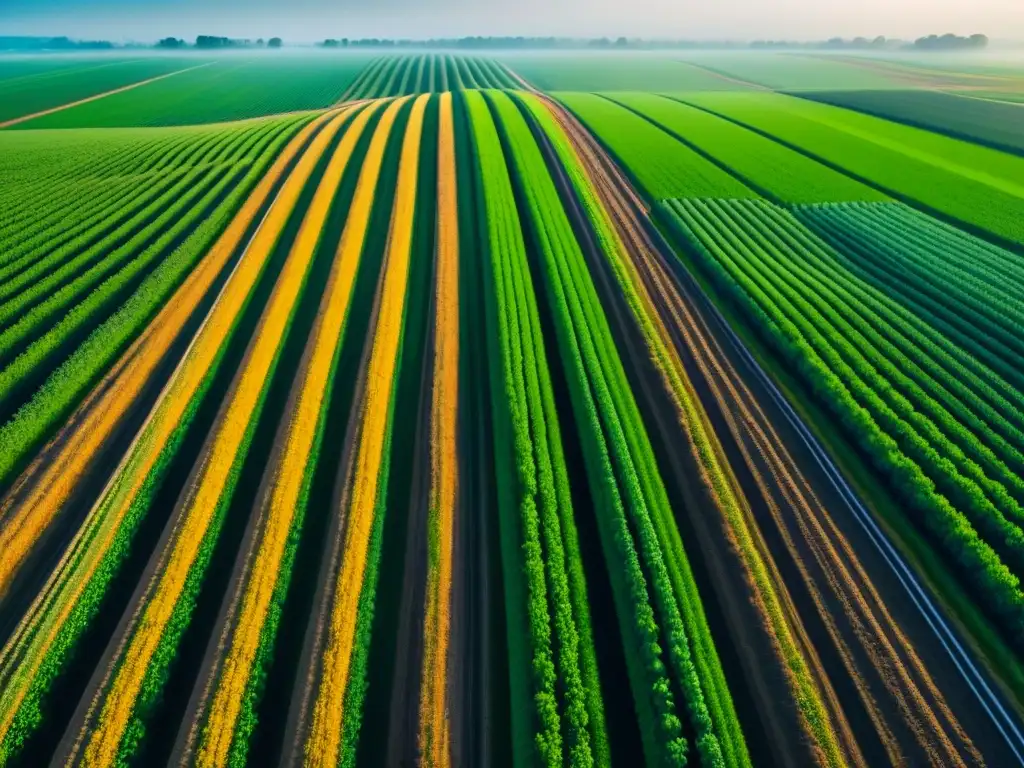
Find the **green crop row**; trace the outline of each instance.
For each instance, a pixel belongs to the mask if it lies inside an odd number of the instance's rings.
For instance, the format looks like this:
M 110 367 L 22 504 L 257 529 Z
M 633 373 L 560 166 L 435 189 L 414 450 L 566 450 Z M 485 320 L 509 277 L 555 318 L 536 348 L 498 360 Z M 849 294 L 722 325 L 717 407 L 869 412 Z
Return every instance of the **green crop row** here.
M 557 98 L 582 121 L 620 161 L 652 199 L 675 197 L 708 197 L 741 198 L 755 197 L 755 193 L 717 166 L 654 125 L 619 105 L 593 94 L 559 93 Z
M 963 308 L 954 313 L 948 312 L 946 294 L 934 286 L 929 275 L 915 275 L 900 269 L 901 250 L 862 231 L 855 216 L 838 218 L 842 213 L 804 208 L 797 211 L 799 217 L 841 252 L 850 255 L 846 267 L 904 306 L 904 321 L 918 326 L 936 342 L 958 358 L 959 362 L 1003 398 L 1014 401 L 1024 389 L 1024 361 L 1004 344 L 995 342 L 983 323 L 976 323 L 970 311 Z M 930 232 L 953 232 L 951 240 L 957 248 L 966 248 L 959 240 L 964 234 L 912 211 L 912 218 L 921 216 L 927 220 Z M 991 400 L 1003 415 L 1014 420 L 1020 416 L 1017 406 L 1004 407 L 999 400 Z M 927 241 L 927 234 L 922 234 L 913 246 Z M 889 216 L 898 217 L 894 212 L 898 206 L 890 206 Z M 1008 268 L 1007 279 L 1013 279 Z
M 133 287 L 158 266 L 161 258 L 176 250 L 177 243 L 185 241 L 207 217 L 215 215 L 222 202 L 247 175 L 251 168 L 241 164 L 206 178 L 198 187 L 179 198 L 153 222 L 152 229 L 142 229 L 106 261 L 67 284 L 27 312 L 15 323 L 0 333 L 0 360 L 17 355 L 0 373 L 0 404 L 16 402 L 27 381 L 34 380 L 67 342 L 104 319 Z M 26 293 L 35 298 L 35 291 Z
M 778 283 L 788 281 L 795 286 L 789 295 L 814 309 L 803 314 L 821 313 L 819 323 L 835 340 L 842 339 L 851 344 L 852 366 L 888 403 L 934 445 L 945 445 L 945 453 L 963 477 L 971 479 L 990 501 L 1011 518 L 1024 521 L 1024 513 L 1018 501 L 1024 494 L 1024 483 L 1007 465 L 1024 466 L 1020 451 L 995 431 L 993 426 L 1008 433 L 1019 446 L 1024 436 L 993 411 L 996 423 L 992 426 L 977 413 L 979 404 L 970 388 L 963 387 L 959 379 L 935 361 L 935 346 L 906 337 L 899 321 L 883 308 L 877 312 L 870 296 L 850 296 L 844 289 L 849 279 L 844 273 L 829 269 L 830 255 L 812 239 L 800 239 L 806 232 L 787 216 L 772 216 L 775 212 L 767 208 L 753 215 L 736 217 L 741 229 L 756 230 L 759 217 L 772 221 L 775 231 L 761 234 L 769 254 L 790 253 L 788 261 L 778 262 L 773 276 Z M 853 349 L 866 345 L 874 353 L 867 356 L 852 355 Z M 819 268 L 818 259 L 825 260 L 825 268 Z
M 724 165 L 752 188 L 782 203 L 801 203 L 886 200 L 885 195 L 867 186 L 756 133 L 709 113 L 669 98 L 647 93 L 610 94 L 611 99 L 653 121 L 676 138 Z
M 144 142 L 123 136 L 119 146 L 76 141 L 53 141 L 45 148 L 19 139 L 32 134 L 0 134 L 0 144 L 8 154 L 27 157 L 37 164 L 38 171 L 34 174 L 9 161 L 1 163 L 7 182 L 0 196 L 4 203 L 0 223 L 4 230 L 2 237 L 5 244 L 13 233 L 10 228 L 16 225 L 33 224 L 52 211 L 52 197 L 69 191 L 73 185 L 83 186 L 89 191 L 106 189 L 113 182 L 122 181 L 118 173 L 127 164 L 129 168 L 136 163 L 139 156 L 148 156 L 159 148 L 187 140 L 186 136 L 154 135 Z M 56 153 L 53 145 L 61 148 Z
M 85 199 L 81 199 L 82 191 L 77 185 L 53 186 L 41 215 L 19 227 L 9 227 L 5 240 L 10 243 L 0 261 L 0 285 L 9 293 L 10 279 L 30 266 L 34 268 L 49 254 L 86 235 L 91 236 L 82 243 L 86 247 L 132 215 L 143 202 L 168 181 L 172 181 L 184 171 L 183 162 L 195 156 L 202 144 L 191 137 L 182 136 L 156 148 L 124 158 L 111 181 L 96 185 L 89 189 Z
M 98 180 L 85 199 L 81 199 L 80 179 L 53 188 L 42 215 L 20 227 L 9 230 L 11 243 L 4 256 L 0 270 L 0 283 L 9 291 L 9 279 L 29 265 L 37 268 L 39 260 L 74 241 L 85 248 L 126 220 L 178 175 L 210 161 L 209 150 L 221 148 L 233 138 L 254 136 L 253 126 L 244 126 L 193 131 L 176 131 L 168 138 L 122 157 L 119 162 L 96 171 Z M 265 120 L 262 130 L 273 130 L 279 123 Z M 252 144 L 247 151 L 234 157 L 240 160 L 252 155 Z
M 1024 598 L 1018 580 L 1003 560 L 1018 568 L 1024 565 L 1024 516 L 1011 490 L 1020 492 L 1004 462 L 1018 463 L 1020 454 L 996 434 L 1010 426 L 992 410 L 985 412 L 993 424 L 947 388 L 956 382 L 943 367 L 935 345 L 926 342 L 927 336 L 904 334 L 900 316 L 879 294 L 861 290 L 847 273 L 832 266 L 838 261 L 832 251 L 789 214 L 765 202 L 668 201 L 662 208 L 670 225 L 714 281 L 732 298 L 787 361 L 794 365 L 815 394 L 823 399 L 901 495 L 910 510 L 952 556 L 975 587 L 980 599 L 1003 620 L 1017 642 L 1024 640 Z M 969 422 L 978 432 L 968 432 L 956 418 Z
M 59 223 L 59 215 L 65 211 L 53 198 L 70 198 L 75 194 L 79 202 L 93 193 L 120 182 L 125 169 L 133 167 L 138 160 L 178 140 L 188 140 L 189 136 L 176 132 L 147 132 L 147 136 L 120 136 L 116 142 L 109 136 L 103 141 L 96 140 L 96 132 L 85 131 L 60 135 L 13 132 L 0 133 L 0 171 L 4 173 L 5 185 L 0 191 L 0 244 L 6 249 L 18 243 L 22 237 L 48 218 Z M 40 135 L 48 137 L 48 141 L 41 145 L 38 140 Z
M 39 329 L 52 313 L 63 309 L 134 258 L 164 231 L 175 224 L 184 212 L 197 205 L 218 179 L 244 166 L 240 161 L 251 146 L 260 144 L 264 130 L 238 132 L 199 146 L 197 152 L 201 162 L 183 174 L 166 174 L 167 181 L 150 185 L 149 190 L 137 193 L 139 206 L 128 219 L 119 225 L 111 225 L 108 232 L 90 247 L 82 248 L 91 239 L 88 233 L 62 247 L 54 248 L 30 267 L 0 286 L 0 328 L 6 329 L 0 336 L 0 359 L 7 357 L 12 344 L 26 333 Z M 279 126 L 270 125 L 270 131 L 279 130 Z M 109 229 L 104 221 L 99 228 Z
M 488 343 L 503 566 L 505 571 L 512 687 L 513 734 L 516 764 L 535 764 L 534 753 L 544 765 L 608 765 L 609 755 L 599 690 L 586 690 L 583 685 L 596 685 L 593 640 L 584 588 L 568 478 L 536 296 L 529 275 L 525 244 L 511 180 L 495 123 L 481 94 L 469 92 L 464 97 L 470 118 L 481 186 L 479 206 L 487 225 L 484 241 L 485 304 L 490 335 Z M 530 734 L 531 708 L 540 732 Z
M 1024 242 L 1024 159 L 958 140 L 824 104 L 778 94 L 750 93 L 746 94 L 688 94 L 683 97 L 686 102 L 708 110 L 759 131 L 903 199 L 918 202 L 946 216 L 1016 243 Z
M 1016 255 L 990 245 L 902 205 L 886 206 L 850 206 L 805 209 L 804 219 L 833 223 L 832 231 L 859 245 L 857 253 L 867 260 L 876 261 L 896 279 L 921 288 L 948 307 L 956 306 L 951 318 L 961 318 L 967 326 L 976 330 L 995 354 L 1002 356 L 1019 371 L 1024 363 L 1024 303 L 1021 298 L 1024 287 L 1024 267 Z
M 87 390 L 103 373 L 122 348 L 134 338 L 185 277 L 241 204 L 249 189 L 256 183 L 291 136 L 309 120 L 305 117 L 283 119 L 280 132 L 268 139 L 259 162 L 252 166 L 230 194 L 204 220 L 192 223 L 190 234 L 169 254 L 165 256 L 132 294 L 117 310 L 92 331 L 0 429 L 0 438 L 6 449 L 0 459 L 0 483 L 6 483 L 27 455 L 44 440 Z M 63 326 L 59 323 L 0 374 L 12 384 L 34 369 L 30 356 L 47 357 L 50 348 L 56 345 Z M 72 314 L 67 322 L 74 323 L 78 315 Z M 109 285 L 113 292 L 118 286 Z
M 711 681 L 702 679 L 698 671 L 708 660 L 695 660 L 694 655 L 714 650 L 694 635 L 708 631 L 672 513 L 651 446 L 589 270 L 542 153 L 521 113 L 507 95 L 489 93 L 489 98 L 502 126 L 541 263 L 538 269 L 552 315 L 559 352 L 565 370 L 594 498 L 600 500 L 597 514 L 610 571 L 623 581 L 616 591 L 627 598 L 618 606 L 622 616 L 634 616 L 625 632 L 635 673 L 635 698 L 650 697 L 656 715 L 642 724 L 650 761 L 683 762 L 688 747 L 675 708 L 685 711 L 702 765 L 726 765 L 719 729 L 729 725 L 714 722 L 707 701 Z M 683 694 L 677 705 L 666 673 Z
M 373 60 L 360 74 L 346 94 L 346 99 L 375 98 L 480 88 L 515 88 L 519 86 L 500 64 L 490 59 L 448 54 L 424 54 L 420 55 L 386 55 Z

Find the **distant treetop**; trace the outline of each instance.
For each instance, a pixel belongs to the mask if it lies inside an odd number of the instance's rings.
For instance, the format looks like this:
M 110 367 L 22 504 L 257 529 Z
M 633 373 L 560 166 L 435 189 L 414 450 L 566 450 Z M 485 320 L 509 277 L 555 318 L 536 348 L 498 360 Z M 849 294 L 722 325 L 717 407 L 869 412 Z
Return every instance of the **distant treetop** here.
M 916 50 L 935 51 L 974 50 L 987 48 L 989 40 L 987 36 L 982 34 L 975 34 L 968 37 L 958 36 L 954 34 L 948 33 L 940 36 L 934 34 L 916 39 L 913 45 Z

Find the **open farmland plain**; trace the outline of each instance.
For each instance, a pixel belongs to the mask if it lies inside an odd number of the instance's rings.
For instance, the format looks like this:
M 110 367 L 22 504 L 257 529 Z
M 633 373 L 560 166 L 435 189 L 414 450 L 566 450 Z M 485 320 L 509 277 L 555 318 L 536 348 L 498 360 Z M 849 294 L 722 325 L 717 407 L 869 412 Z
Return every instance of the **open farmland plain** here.
M 37 82 L 0 135 L 0 641 L 0 766 L 705 766 L 1024 766 L 1024 341 L 1024 167 L 1008 104 L 969 130 L 962 97 L 886 84 L 852 85 L 867 69 L 855 61 L 766 53 L 721 56 L 419 52 L 406 55 L 319 51 L 315 56 L 142 59 L 181 73 L 124 91 L 97 79 L 92 101 L 73 83 L 106 60 L 0 60 L 0 83 Z

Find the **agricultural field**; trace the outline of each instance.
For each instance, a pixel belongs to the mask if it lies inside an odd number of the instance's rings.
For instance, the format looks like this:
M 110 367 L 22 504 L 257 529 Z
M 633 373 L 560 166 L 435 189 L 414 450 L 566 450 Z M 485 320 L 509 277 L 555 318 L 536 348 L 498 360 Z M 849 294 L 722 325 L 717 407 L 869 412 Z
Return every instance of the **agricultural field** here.
M 371 61 L 345 95 L 349 99 L 376 98 L 484 88 L 529 88 L 528 84 L 524 82 L 511 70 L 495 59 L 444 53 L 410 56 L 383 56 Z
M 903 79 L 902 73 L 875 67 L 863 66 L 858 62 L 831 56 L 809 56 L 797 53 L 716 53 L 699 51 L 682 53 L 679 58 L 693 66 L 749 86 L 778 90 L 860 90 L 898 88 Z M 647 90 L 661 89 L 656 86 Z
M 911 91 L 834 91 L 811 92 L 800 94 L 807 98 L 951 136 L 1017 154 L 1024 154 L 1024 137 L 1020 128 L 1022 117 L 1020 109 L 1017 105 L 933 90 Z
M 758 86 L 744 83 L 701 66 L 657 54 L 646 55 L 638 54 L 563 53 L 545 54 L 511 54 L 502 56 L 501 60 L 533 85 L 547 91 L 721 91 L 748 90 Z
M 134 59 L 99 57 L 76 60 L 72 63 L 62 60 L 52 65 L 28 66 L 20 60 L 0 67 L 0 128 L 17 119 L 92 98 L 97 95 L 173 76 L 178 76 L 204 63 L 202 60 L 148 56 Z
M 867 108 L 840 58 L 821 68 L 810 55 L 728 53 L 729 74 L 708 54 L 395 52 L 326 51 L 184 59 L 198 68 L 0 130 L 0 653 L 0 766 L 703 766 L 1008 766 L 1024 764 L 1024 186 L 1009 124 L 998 141 L 956 126 L 970 121 L 936 91 L 871 90 L 887 110 Z M 22 57 L 0 62 L 0 84 L 39 77 L 38 102 L 61 108 L 62 80 L 84 64 Z
M 236 55 L 198 67 L 140 89 L 128 91 L 22 123 L 18 127 L 27 129 L 168 126 L 223 122 L 283 113 L 327 108 L 340 101 L 356 77 L 365 67 L 371 57 L 356 55 L 293 56 L 286 53 L 270 60 Z

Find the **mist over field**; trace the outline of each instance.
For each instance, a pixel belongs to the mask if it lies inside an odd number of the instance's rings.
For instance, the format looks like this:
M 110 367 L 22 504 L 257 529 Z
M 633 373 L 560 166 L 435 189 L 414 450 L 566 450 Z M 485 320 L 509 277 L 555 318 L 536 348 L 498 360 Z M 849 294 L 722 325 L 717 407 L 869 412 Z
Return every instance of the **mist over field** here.
M 840 0 L 718 0 L 713 3 L 671 0 L 559 0 L 518 0 L 514 3 L 493 0 L 378 0 L 372 3 L 332 0 L 103 0 L 4 0 L 0 20 L 0 34 L 48 35 L 53 34 L 111 39 L 150 39 L 166 35 L 189 37 L 201 34 L 254 37 L 280 35 L 294 42 L 312 42 L 328 35 L 354 37 L 416 37 L 478 35 L 636 36 L 699 39 L 736 39 L 769 38 L 802 39 L 882 35 L 911 38 L 934 31 L 961 34 L 984 32 L 997 39 L 1024 39 L 1024 19 L 1019 0 L 866 0 L 854 4 Z

